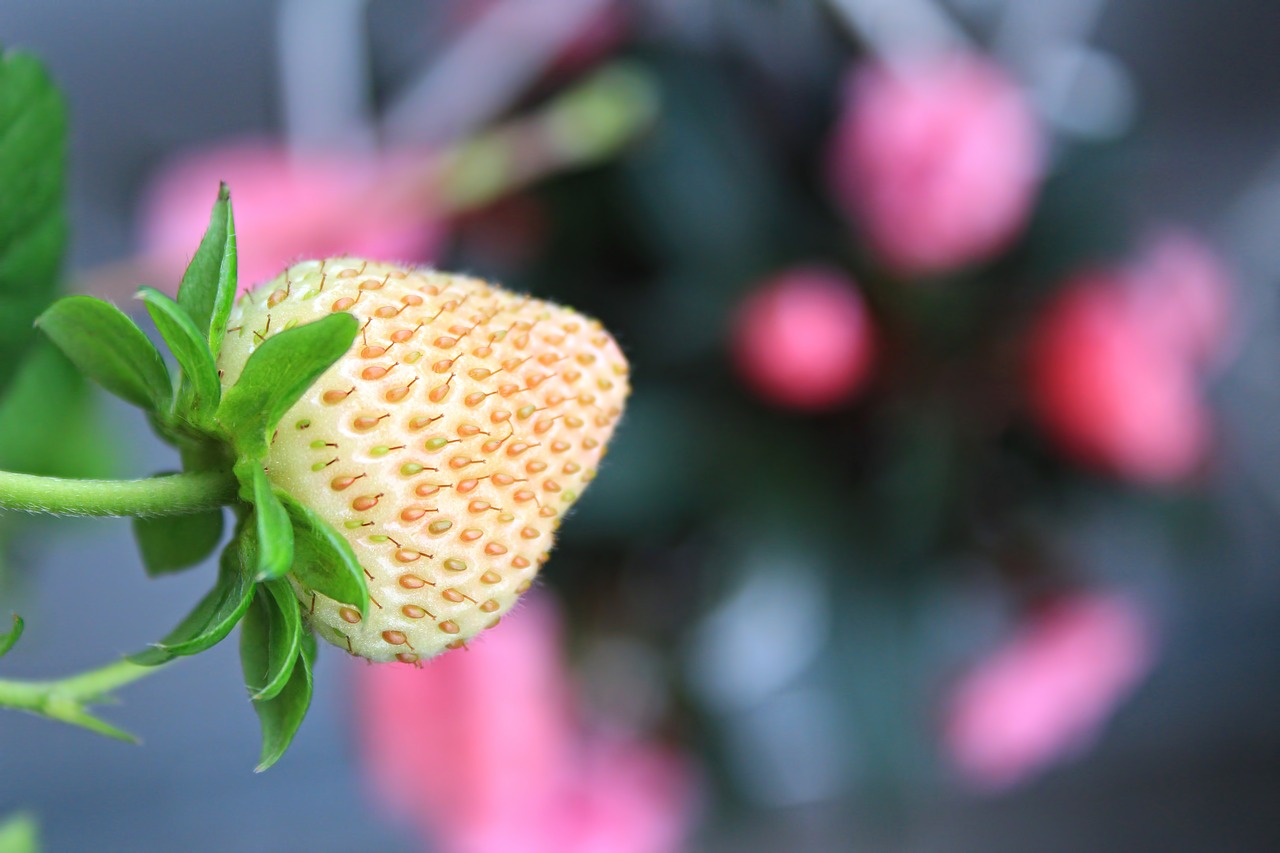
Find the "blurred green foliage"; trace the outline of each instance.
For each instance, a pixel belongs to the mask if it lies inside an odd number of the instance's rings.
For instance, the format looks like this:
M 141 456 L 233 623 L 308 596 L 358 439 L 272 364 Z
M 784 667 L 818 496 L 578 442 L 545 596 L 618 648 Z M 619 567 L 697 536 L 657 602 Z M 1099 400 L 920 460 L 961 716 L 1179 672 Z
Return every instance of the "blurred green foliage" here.
M 39 62 L 29 55 L 9 50 L 0 54 L 0 184 L 5 190 L 0 196 L 0 437 L 0 470 L 64 477 L 100 477 L 111 469 L 110 455 L 105 450 L 104 424 L 98 417 L 88 384 L 55 348 L 36 338 L 33 320 L 55 297 L 67 232 L 64 209 L 67 118 L 62 98 Z M 0 589 L 6 584 L 10 540 L 36 522 L 30 516 L 0 513 Z

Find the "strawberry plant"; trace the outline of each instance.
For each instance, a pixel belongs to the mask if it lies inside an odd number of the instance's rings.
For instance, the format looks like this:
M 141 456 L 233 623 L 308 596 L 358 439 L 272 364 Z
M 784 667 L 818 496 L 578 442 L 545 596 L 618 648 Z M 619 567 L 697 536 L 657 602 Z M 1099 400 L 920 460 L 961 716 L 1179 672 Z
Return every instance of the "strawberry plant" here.
M 593 477 L 628 393 L 627 363 L 608 332 L 573 310 L 518 295 L 477 279 L 347 257 L 305 261 L 237 300 L 237 240 L 230 195 L 224 184 L 174 299 L 150 287 L 137 293 L 170 355 L 168 359 L 128 314 L 106 301 L 81 294 L 50 301 L 66 232 L 61 212 L 62 109 L 56 92 L 33 59 L 9 54 L 0 68 L 0 132 L 8 134 L 0 155 L 0 284 L 9 302 L 0 313 L 5 368 L 34 345 L 33 325 L 79 373 L 143 411 L 156 433 L 178 450 L 183 470 L 138 480 L 76 479 L 0 470 L 0 509 L 54 514 L 131 517 L 145 571 L 156 577 L 199 566 L 222 544 L 212 588 L 168 634 L 146 649 L 99 669 L 54 681 L 0 681 L 0 704 L 128 740 L 130 736 L 91 713 L 88 706 L 173 660 L 204 652 L 239 627 L 244 679 L 262 726 L 261 771 L 282 757 L 310 706 L 317 635 L 356 656 L 415 664 L 465 642 L 510 609 L 547 557 L 560 519 Z M 15 615 L 11 629 L 0 635 L 0 656 L 20 640 L 24 622 Z

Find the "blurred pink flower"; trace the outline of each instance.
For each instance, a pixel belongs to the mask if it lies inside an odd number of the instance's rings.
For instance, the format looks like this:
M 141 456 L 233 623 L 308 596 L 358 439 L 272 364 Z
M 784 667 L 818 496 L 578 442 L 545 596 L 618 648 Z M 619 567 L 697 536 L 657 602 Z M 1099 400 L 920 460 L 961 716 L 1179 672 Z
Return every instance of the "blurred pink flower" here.
M 418 668 L 396 664 L 361 666 L 357 674 L 358 728 L 375 793 L 447 853 L 661 853 L 680 849 L 691 819 L 692 777 L 682 758 L 664 748 L 627 737 L 584 730 L 575 717 L 569 674 L 563 665 L 559 616 L 547 600 L 536 597 L 466 649 L 449 653 Z
M 273 277 L 298 258 L 354 254 L 389 260 L 420 262 L 431 260 L 444 238 L 446 228 L 421 199 L 403 191 L 406 181 L 394 178 L 408 163 L 397 158 L 384 160 L 333 154 L 292 154 L 273 142 L 249 141 L 193 152 L 161 169 L 151 182 L 144 199 L 140 228 L 143 253 L 175 288 L 208 223 L 210 209 L 220 181 L 229 183 L 236 220 L 240 282 L 242 290 Z
M 1029 354 L 1029 403 L 1042 426 L 1065 451 L 1083 461 L 1135 481 L 1151 485 L 1172 483 L 1187 478 L 1200 466 L 1209 450 L 1212 428 L 1196 362 L 1211 333 L 1204 316 L 1196 313 L 1193 299 L 1182 301 L 1178 294 L 1203 294 L 1191 275 L 1166 280 L 1173 290 L 1163 300 L 1153 297 L 1158 283 L 1151 278 L 1156 266 L 1144 260 L 1139 278 L 1122 272 L 1098 272 L 1077 276 L 1048 306 L 1033 328 Z
M 738 310 L 733 331 L 734 352 L 739 373 L 762 398 L 783 406 L 809 410 L 827 409 L 850 399 L 867 380 L 873 358 L 874 334 L 864 301 L 852 280 L 838 270 L 817 266 L 792 268 L 771 279 L 749 295 Z
M 1080 594 L 1058 600 L 1023 626 L 1013 637 L 963 677 L 950 696 L 945 713 L 944 745 L 955 765 L 970 782 L 994 790 L 1016 784 L 1055 760 L 1089 747 L 1110 715 L 1151 668 L 1156 638 L 1148 621 L 1129 599 L 1097 594 Z
M 876 65 L 861 67 L 850 76 L 843 112 L 830 154 L 831 180 L 838 201 L 861 226 L 873 247 L 889 266 L 904 274 L 935 274 L 988 259 L 1006 248 L 1025 226 L 1043 174 L 1041 130 L 1023 94 L 998 65 L 977 55 L 952 55 L 899 68 Z
M 1192 362 L 1202 367 L 1212 364 L 1222 356 L 1230 333 L 1233 304 L 1233 279 L 1216 253 L 1195 234 L 1181 229 L 1167 229 L 1152 238 L 1127 272 L 1135 295 L 1140 304 L 1135 310 L 1147 315 L 1151 323 L 1161 329 L 1176 349 L 1185 353 Z

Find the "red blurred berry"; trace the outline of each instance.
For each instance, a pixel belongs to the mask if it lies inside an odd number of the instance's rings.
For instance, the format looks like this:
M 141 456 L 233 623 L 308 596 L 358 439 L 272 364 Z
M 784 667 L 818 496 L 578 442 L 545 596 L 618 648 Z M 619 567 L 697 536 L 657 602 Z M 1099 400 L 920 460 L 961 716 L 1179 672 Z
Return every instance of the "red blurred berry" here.
M 1050 304 L 1034 328 L 1029 351 L 1030 404 L 1042 425 L 1064 450 L 1081 460 L 1142 483 L 1159 484 L 1185 479 L 1200 464 L 1209 446 L 1210 420 L 1194 367 L 1184 350 L 1171 344 L 1165 324 L 1152 314 L 1139 310 L 1128 281 L 1116 274 L 1088 274 L 1075 280 Z
M 853 281 L 837 270 L 819 267 L 800 267 L 785 272 L 764 284 L 747 298 L 737 313 L 733 344 L 737 367 L 744 380 L 764 399 L 785 407 L 809 410 L 827 409 L 849 400 L 865 383 L 873 358 L 873 331 L 865 304 Z

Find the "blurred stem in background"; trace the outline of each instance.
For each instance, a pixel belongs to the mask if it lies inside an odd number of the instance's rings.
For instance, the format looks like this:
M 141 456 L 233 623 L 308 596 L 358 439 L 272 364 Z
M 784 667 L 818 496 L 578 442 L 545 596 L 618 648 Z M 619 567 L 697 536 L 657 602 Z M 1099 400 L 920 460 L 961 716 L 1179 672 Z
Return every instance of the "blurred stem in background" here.
M 547 176 L 607 160 L 654 123 L 658 113 L 658 92 L 651 74 L 637 65 L 621 62 L 606 67 L 558 97 L 531 116 L 496 127 L 450 149 L 422 177 L 448 212 L 459 213 L 479 208 Z
M 419 151 L 400 158 L 394 166 L 357 195 L 343 200 L 343 207 L 356 210 L 376 201 L 380 207 L 400 207 L 431 210 L 447 219 L 471 212 L 553 175 L 587 167 L 609 159 L 653 126 L 659 111 L 659 89 L 651 73 L 631 62 L 617 62 L 604 67 L 556 96 L 528 115 L 512 119 L 439 151 Z M 77 289 L 113 300 L 124 300 L 143 284 L 171 291 L 176 283 L 167 281 L 160 264 L 148 257 L 135 257 L 84 272 Z
M 450 42 L 389 109 L 381 125 L 389 139 L 435 146 L 465 139 L 496 118 L 527 90 L 529 84 L 550 69 L 594 18 L 606 13 L 615 0 L 549 0 L 534 5 L 518 0 L 503 0 L 490 4 L 471 4 L 480 9 L 471 25 Z M 286 89 L 285 101 L 304 102 L 315 82 L 295 73 L 297 84 Z M 304 35 L 284 31 L 283 40 L 301 43 L 300 54 L 314 54 Z M 290 55 L 283 56 L 287 81 L 290 76 Z M 313 3 L 303 4 L 307 13 L 313 15 Z M 306 66 L 295 60 L 294 68 Z M 335 33 L 343 38 L 349 31 Z
M 28 814 L 20 812 L 0 820 L 0 853 L 37 853 L 40 848 L 40 843 L 38 827 L 33 817 Z

